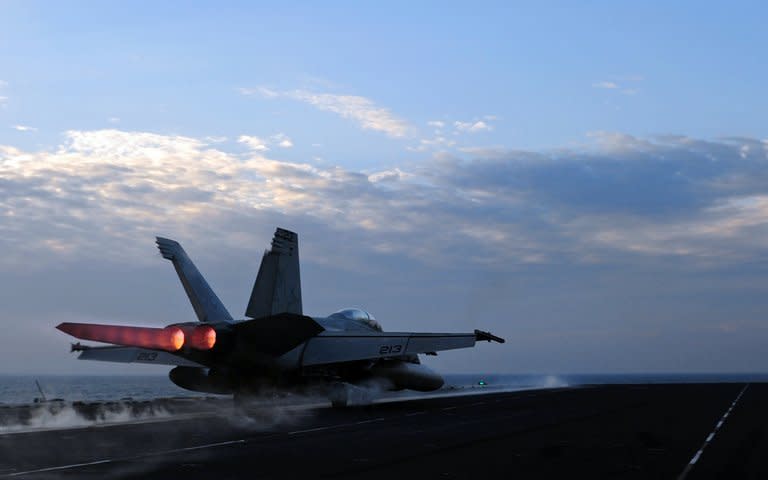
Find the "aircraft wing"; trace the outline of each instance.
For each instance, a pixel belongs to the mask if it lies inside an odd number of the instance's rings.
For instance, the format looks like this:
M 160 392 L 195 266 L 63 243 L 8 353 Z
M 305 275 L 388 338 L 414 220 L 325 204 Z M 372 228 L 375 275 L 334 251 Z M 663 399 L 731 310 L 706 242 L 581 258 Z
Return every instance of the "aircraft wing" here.
M 505 342 L 502 338 L 494 336 L 487 332 L 477 330 L 473 333 L 397 333 L 325 332 L 308 340 L 303 353 L 302 365 L 306 366 L 374 359 L 436 352 L 438 351 L 473 347 L 478 340 Z
M 78 345 L 73 346 L 73 350 L 80 350 L 79 360 L 92 360 L 125 363 L 140 363 L 164 365 L 184 366 L 195 367 L 203 367 L 205 366 L 197 363 L 177 355 L 168 352 L 134 347 L 109 346 L 103 347 L 89 347 Z

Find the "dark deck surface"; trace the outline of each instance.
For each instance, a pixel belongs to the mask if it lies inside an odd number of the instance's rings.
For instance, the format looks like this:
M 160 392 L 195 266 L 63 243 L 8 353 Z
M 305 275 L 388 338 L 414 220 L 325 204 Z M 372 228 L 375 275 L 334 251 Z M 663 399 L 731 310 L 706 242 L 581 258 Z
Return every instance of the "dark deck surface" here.
M 251 409 L 248 417 L 233 414 L 230 408 L 222 406 L 219 412 L 196 415 L 188 412 L 175 420 L 0 435 L 0 474 L 24 478 L 183 478 L 187 479 L 254 478 L 555 478 L 689 478 L 768 478 L 768 411 L 768 384 L 690 384 L 686 385 L 623 385 L 489 394 L 388 403 L 344 409 L 267 407 Z

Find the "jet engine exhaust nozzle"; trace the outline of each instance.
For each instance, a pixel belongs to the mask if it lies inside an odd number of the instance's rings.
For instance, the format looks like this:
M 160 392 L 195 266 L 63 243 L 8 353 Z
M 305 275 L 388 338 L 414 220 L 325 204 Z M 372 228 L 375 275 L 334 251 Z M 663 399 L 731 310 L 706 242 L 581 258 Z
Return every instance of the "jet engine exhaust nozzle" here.
M 212 327 L 208 325 L 198 325 L 200 326 L 188 327 L 182 327 L 185 337 L 184 346 L 199 350 L 210 350 L 215 346 L 217 338 L 216 330 Z

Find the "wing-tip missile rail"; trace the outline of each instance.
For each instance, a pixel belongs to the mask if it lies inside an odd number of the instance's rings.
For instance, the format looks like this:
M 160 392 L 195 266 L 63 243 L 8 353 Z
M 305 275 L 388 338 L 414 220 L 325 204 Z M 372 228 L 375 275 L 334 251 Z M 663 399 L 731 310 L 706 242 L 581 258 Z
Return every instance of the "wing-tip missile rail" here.
M 489 332 L 484 331 L 475 329 L 474 333 L 477 341 L 486 341 L 490 342 L 492 341 L 500 343 L 505 343 L 505 339 L 494 335 Z

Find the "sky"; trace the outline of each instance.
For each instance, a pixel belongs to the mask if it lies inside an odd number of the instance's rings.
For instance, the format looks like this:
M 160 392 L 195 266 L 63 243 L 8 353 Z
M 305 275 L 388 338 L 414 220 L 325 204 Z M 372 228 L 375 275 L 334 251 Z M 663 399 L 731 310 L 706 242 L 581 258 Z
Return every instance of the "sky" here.
M 441 372 L 564 373 L 683 372 L 768 372 L 768 126 L 766 5 L 762 2 L 384 2 L 47 2 L 2 0 L 0 10 L 0 323 L 4 330 L 0 373 L 164 373 L 168 368 L 81 362 L 68 352 L 70 338 L 53 328 L 63 321 L 161 326 L 195 318 L 173 270 L 154 248 L 155 234 L 180 241 L 235 317 L 242 318 L 262 253 L 278 225 L 300 233 L 304 312 L 321 316 L 351 305 L 367 309 L 390 331 L 491 331 L 508 341 L 427 358 L 427 363 Z

